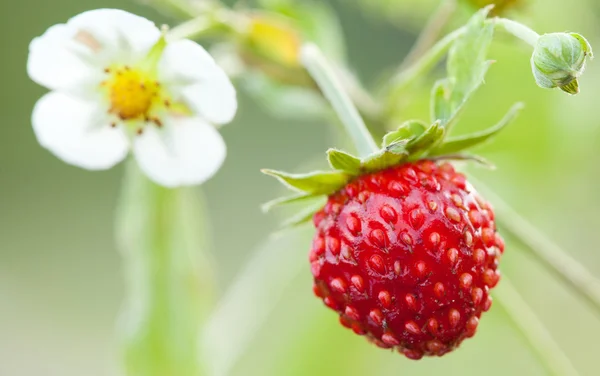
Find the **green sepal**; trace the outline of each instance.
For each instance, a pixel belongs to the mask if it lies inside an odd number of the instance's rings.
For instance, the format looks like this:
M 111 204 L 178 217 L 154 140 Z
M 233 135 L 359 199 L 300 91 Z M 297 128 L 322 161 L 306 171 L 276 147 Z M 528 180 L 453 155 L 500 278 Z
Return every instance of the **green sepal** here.
M 467 24 L 467 28 L 464 34 L 454 44 L 449 53 L 447 66 L 448 78 L 437 84 L 434 90 L 432 110 L 433 114 L 433 120 L 440 120 L 443 126 L 449 127 L 472 94 L 480 87 L 492 62 L 487 60 L 487 52 L 493 39 L 494 25 L 485 21 L 491 8 L 489 6 L 482 9 L 473 16 Z
M 303 193 L 299 193 L 294 195 L 281 197 L 270 201 L 265 203 L 261 206 L 261 210 L 266 213 L 270 211 L 274 208 L 280 206 L 297 203 L 308 201 L 317 197 L 321 197 L 318 195 Z
M 298 226 L 308 222 L 313 218 L 314 214 L 323 208 L 325 204 L 325 198 L 324 195 L 320 201 L 301 210 L 281 223 L 280 227 L 283 229 Z
M 469 135 L 450 138 L 428 153 L 429 156 L 437 156 L 451 154 L 455 154 L 461 151 L 483 143 L 491 139 L 507 126 L 511 122 L 515 119 L 524 106 L 522 103 L 517 103 L 512 106 L 504 117 L 494 126 L 483 131 L 474 133 Z
M 425 154 L 439 143 L 444 139 L 445 130 L 440 121 L 437 121 L 427 128 L 425 132 L 414 140 L 409 142 L 406 146 L 406 150 L 410 156 L 411 160 L 417 159 L 421 156 Z
M 492 170 L 496 168 L 494 164 L 486 159 L 480 156 L 471 154 L 460 153 L 458 154 L 450 154 L 438 157 L 435 157 L 431 159 L 438 160 L 464 161 L 470 162 L 474 162 L 482 166 Z
M 329 149 L 327 153 L 329 165 L 330 165 L 332 169 L 342 171 L 347 173 L 351 175 L 356 175 L 360 174 L 361 168 L 361 161 L 359 158 L 352 155 L 346 152 L 336 149 Z
M 406 160 L 409 155 L 406 146 L 409 140 L 404 140 L 395 142 L 363 159 L 362 164 L 362 170 L 367 173 L 372 172 L 379 171 L 399 164 Z
M 384 148 L 398 141 L 405 140 L 411 140 L 423 134 L 427 128 L 428 125 L 424 122 L 419 120 L 409 120 L 404 123 L 396 130 L 388 133 L 384 136 L 383 141 L 383 146 Z
M 261 170 L 264 174 L 272 176 L 276 178 L 285 185 L 291 189 L 313 195 L 328 195 L 333 193 L 346 185 L 350 178 L 348 174 L 342 171 L 317 171 L 304 174 L 291 174 L 284 172 L 266 169 Z

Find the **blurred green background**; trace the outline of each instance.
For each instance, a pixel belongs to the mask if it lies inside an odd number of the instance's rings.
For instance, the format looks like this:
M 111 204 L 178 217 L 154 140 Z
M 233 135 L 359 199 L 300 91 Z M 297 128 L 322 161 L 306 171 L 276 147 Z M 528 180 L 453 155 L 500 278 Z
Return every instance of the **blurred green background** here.
M 123 166 L 104 172 L 90 172 L 63 164 L 37 144 L 30 125 L 30 112 L 36 100 L 46 91 L 28 80 L 25 68 L 29 41 L 49 27 L 89 8 L 116 7 L 146 16 L 159 23 L 174 21 L 131 0 L 25 0 L 0 2 L 2 44 L 0 125 L 0 376 L 90 376 L 119 375 L 115 324 L 123 296 L 122 265 L 113 240 L 113 218 Z M 490 57 L 498 61 L 490 71 L 485 84 L 466 111 L 457 131 L 480 129 L 496 122 L 514 101 L 524 101 L 527 107 L 517 121 L 480 152 L 499 167 L 493 172 L 474 167 L 470 170 L 595 274 L 600 276 L 599 232 L 600 140 L 600 67 L 592 61 L 582 81 L 582 93 L 576 97 L 537 88 L 529 71 L 529 49 L 508 37 L 498 37 Z M 298 242 L 270 251 L 268 258 L 282 258 L 269 267 L 290 284 L 282 287 L 283 295 L 267 297 L 276 303 L 232 372 L 235 376 L 366 375 L 543 375 L 547 372 L 498 304 L 483 318 L 478 335 L 449 356 L 415 362 L 370 345 L 337 324 L 337 317 L 312 296 L 307 255 L 310 231 L 305 231 Z M 274 118 L 255 101 L 241 92 L 238 120 L 222 129 L 230 151 L 224 168 L 203 187 L 208 198 L 214 236 L 219 294 L 223 295 L 269 233 L 276 228 L 278 217 L 260 213 L 259 204 L 281 193 L 277 185 L 257 172 L 261 167 L 292 169 L 324 155 L 323 151 L 332 146 L 331 127 L 324 121 L 293 121 Z M 367 86 L 376 84 L 383 73 L 400 63 L 437 0 L 339 0 L 331 2 L 338 12 L 347 43 L 348 60 Z M 502 268 L 537 312 L 583 376 L 597 376 L 600 327 L 598 317 L 540 267 L 509 238 Z M 600 50 L 600 3 L 595 0 L 536 0 L 512 16 L 542 32 L 570 30 L 582 33 Z M 415 99 L 405 117 L 427 117 L 428 94 L 433 78 L 410 93 Z M 219 343 L 236 345 L 236 327 L 241 319 Z M 282 283 L 274 277 L 269 283 Z

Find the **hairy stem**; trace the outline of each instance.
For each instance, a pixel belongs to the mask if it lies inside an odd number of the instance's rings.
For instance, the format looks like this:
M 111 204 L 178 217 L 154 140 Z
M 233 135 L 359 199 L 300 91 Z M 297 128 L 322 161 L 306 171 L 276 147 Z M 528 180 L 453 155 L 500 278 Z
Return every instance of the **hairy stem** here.
M 534 47 L 536 43 L 540 36 L 539 34 L 530 28 L 518 22 L 508 19 L 500 18 L 493 19 L 497 27 L 499 26 L 504 28 L 507 32 L 529 44 Z
M 308 44 L 302 47 L 302 62 L 334 109 L 352 140 L 358 152 L 362 157 L 366 157 L 378 149 L 377 145 L 374 140 L 355 106 L 349 96 L 344 89 L 339 78 L 333 70 L 331 66 L 316 45 L 312 44 Z
M 488 199 L 494 204 L 499 225 L 529 250 L 534 257 L 555 276 L 584 300 L 596 311 L 600 314 L 600 280 L 596 277 L 580 263 L 557 245 L 528 221 L 517 213 L 513 208 L 482 183 L 473 179 L 475 185 L 483 191 Z
M 498 301 L 507 314 L 512 320 L 515 326 L 522 334 L 550 374 L 557 376 L 578 376 L 579 374 L 565 353 L 551 335 L 532 309 L 516 289 L 507 277 L 503 276 L 501 283 L 494 291 L 494 296 Z

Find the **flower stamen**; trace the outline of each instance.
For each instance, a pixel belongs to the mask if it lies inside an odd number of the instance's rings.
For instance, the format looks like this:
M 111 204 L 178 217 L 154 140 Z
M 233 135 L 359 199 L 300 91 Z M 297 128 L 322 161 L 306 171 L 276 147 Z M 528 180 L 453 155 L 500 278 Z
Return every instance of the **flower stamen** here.
M 109 112 L 116 115 L 122 120 L 147 119 L 151 118 L 150 114 L 154 105 L 161 102 L 159 85 L 150 75 L 143 71 L 129 66 L 115 69 L 107 68 L 108 74 L 112 74 L 110 78 L 101 84 L 107 88 L 110 102 L 110 108 Z

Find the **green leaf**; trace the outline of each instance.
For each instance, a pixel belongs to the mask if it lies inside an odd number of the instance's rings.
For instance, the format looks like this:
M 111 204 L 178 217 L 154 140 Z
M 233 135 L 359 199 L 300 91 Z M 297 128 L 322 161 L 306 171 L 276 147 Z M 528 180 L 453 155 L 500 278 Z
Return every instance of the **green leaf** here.
M 345 172 L 351 175 L 359 175 L 361 168 L 361 160 L 358 158 L 350 154 L 340 150 L 334 149 L 329 149 L 327 152 L 328 160 L 330 165 L 333 169 Z
M 514 104 L 501 121 L 492 127 L 486 130 L 468 135 L 448 139 L 441 145 L 430 152 L 429 155 L 434 156 L 457 153 L 461 151 L 483 143 L 489 140 L 500 132 L 506 126 L 515 119 L 519 112 L 523 109 L 524 105 L 522 103 Z
M 308 222 L 313 219 L 314 214 L 323 208 L 325 204 L 325 198 L 319 202 L 309 206 L 298 212 L 298 213 L 287 219 L 281 224 L 281 228 L 285 229 L 286 228 L 295 227 L 303 224 Z
M 390 132 L 385 135 L 383 139 L 383 147 L 387 147 L 393 143 L 402 140 L 411 140 L 423 134 L 427 128 L 427 124 L 425 122 L 418 120 L 410 120 L 405 122 L 395 131 Z
M 467 154 L 459 153 L 461 154 L 451 154 L 433 158 L 433 159 L 440 160 L 466 161 L 476 162 L 480 165 L 490 169 L 494 169 L 497 167 L 493 163 L 482 157 L 477 155 Z
M 450 87 L 450 79 L 446 78 L 437 81 L 434 86 L 432 91 L 431 98 L 431 122 L 440 121 L 444 121 L 444 119 L 450 119 L 452 116 L 452 111 L 449 104 L 451 90 Z
M 443 139 L 445 132 L 444 128 L 439 121 L 438 121 L 433 124 L 420 136 L 407 144 L 406 149 L 412 159 L 417 159 L 431 149 Z
M 350 176 L 344 172 L 340 171 L 317 171 L 305 174 L 291 174 L 284 172 L 266 169 L 261 170 L 264 174 L 272 176 L 276 178 L 285 185 L 290 188 L 297 191 L 307 193 L 313 195 L 330 194 L 342 188 L 348 181 Z
M 465 33 L 455 42 L 450 51 L 447 65 L 448 77 L 446 83 L 435 85 L 433 110 L 435 119 L 440 120 L 442 125 L 448 127 L 473 93 L 481 86 L 491 62 L 487 60 L 487 53 L 493 37 L 494 25 L 485 21 L 491 7 L 486 7 L 475 14 L 467 24 Z
M 294 195 L 277 198 L 261 205 L 261 210 L 266 213 L 276 207 L 285 205 L 289 204 L 298 203 L 311 200 L 319 197 L 312 194 L 300 193 Z

